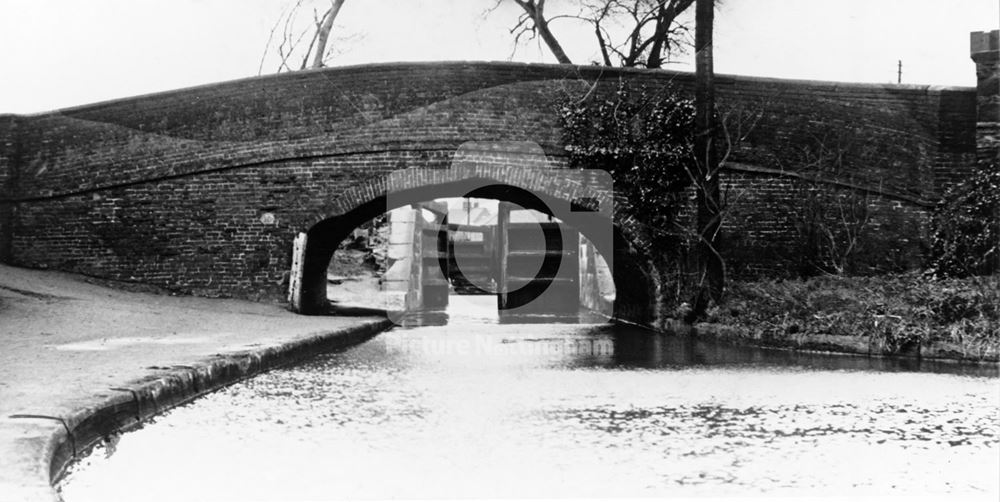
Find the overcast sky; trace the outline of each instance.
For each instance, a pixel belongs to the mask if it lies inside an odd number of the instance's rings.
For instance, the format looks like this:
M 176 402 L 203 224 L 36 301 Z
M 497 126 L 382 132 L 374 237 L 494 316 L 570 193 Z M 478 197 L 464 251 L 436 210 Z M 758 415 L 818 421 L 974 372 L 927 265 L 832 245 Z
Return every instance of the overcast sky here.
M 0 113 L 28 113 L 256 75 L 271 27 L 289 0 L 0 0 Z M 969 32 L 996 29 L 1000 21 L 1000 2 L 993 0 L 724 0 L 716 15 L 716 72 L 790 78 L 887 83 L 896 81 L 896 60 L 903 60 L 903 83 L 975 86 L 975 68 L 969 57 Z M 531 41 L 512 53 L 512 37 L 507 31 L 518 15 L 517 6 L 508 6 L 483 16 L 495 0 L 346 0 L 337 22 L 337 32 L 352 35 L 333 65 L 396 61 L 463 60 L 509 60 L 533 62 L 555 62 L 545 47 Z M 590 32 L 564 20 L 551 26 L 575 62 L 585 64 L 598 57 Z M 572 0 L 548 0 L 552 12 L 572 4 Z M 675 69 L 691 69 L 681 61 Z M 274 72 L 273 61 L 263 71 Z

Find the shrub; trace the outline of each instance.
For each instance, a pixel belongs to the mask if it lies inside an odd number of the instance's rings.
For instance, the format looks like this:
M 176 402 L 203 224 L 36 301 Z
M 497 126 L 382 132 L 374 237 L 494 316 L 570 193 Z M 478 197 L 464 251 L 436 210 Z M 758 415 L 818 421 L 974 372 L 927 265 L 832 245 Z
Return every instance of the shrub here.
M 995 160 L 988 162 L 980 162 L 968 180 L 949 189 L 936 209 L 932 224 L 932 271 L 942 276 L 966 277 L 972 275 L 984 275 L 1000 270 L 1000 161 Z
M 727 304 L 711 310 L 709 321 L 735 326 L 762 340 L 782 340 L 799 333 L 827 335 L 866 336 L 889 352 L 896 352 L 914 343 L 942 340 L 983 348 L 995 352 L 1000 344 L 1000 276 L 964 278 L 931 278 L 915 273 L 893 276 L 865 277 L 821 276 L 803 280 L 740 282 L 732 283 Z

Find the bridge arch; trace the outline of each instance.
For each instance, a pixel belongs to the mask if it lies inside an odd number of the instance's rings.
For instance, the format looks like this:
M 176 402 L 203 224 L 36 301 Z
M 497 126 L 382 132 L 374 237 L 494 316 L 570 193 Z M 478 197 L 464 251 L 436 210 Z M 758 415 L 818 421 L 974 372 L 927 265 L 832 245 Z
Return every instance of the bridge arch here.
M 616 319 L 650 326 L 661 320 L 661 274 L 642 237 L 641 230 L 630 223 L 632 219 L 613 217 L 600 221 L 611 228 L 611 245 L 591 232 L 593 221 L 569 214 L 554 214 L 551 208 L 569 204 L 574 196 L 601 197 L 597 192 L 557 190 L 541 175 L 520 176 L 527 171 L 515 171 L 502 167 L 481 169 L 478 176 L 470 177 L 445 169 L 430 171 L 412 170 L 409 176 L 393 176 L 395 184 L 383 176 L 370 179 L 348 190 L 344 195 L 317 212 L 304 230 L 308 234 L 300 293 L 303 313 L 320 313 L 326 309 L 326 269 L 339 243 L 356 228 L 379 215 L 395 208 L 445 197 L 476 197 L 515 203 L 522 207 L 558 217 L 590 240 L 601 255 L 612 258 L 612 273 L 616 291 L 614 314 Z

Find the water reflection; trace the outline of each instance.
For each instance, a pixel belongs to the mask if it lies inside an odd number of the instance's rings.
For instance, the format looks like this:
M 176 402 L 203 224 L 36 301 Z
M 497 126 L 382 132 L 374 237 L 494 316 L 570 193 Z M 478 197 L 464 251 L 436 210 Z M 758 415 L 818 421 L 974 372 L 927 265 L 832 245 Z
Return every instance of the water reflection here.
M 768 495 L 1000 494 L 1000 397 L 995 368 L 921 364 L 918 371 L 901 361 L 749 349 L 607 325 L 508 325 L 484 322 L 474 310 L 453 315 L 446 326 L 393 330 L 357 347 L 248 380 L 169 413 L 141 431 L 123 437 L 111 459 L 92 456 L 74 470 L 64 487 L 66 501 L 122 499 L 271 499 L 513 497 L 576 497 Z
M 996 364 L 962 364 L 950 361 L 896 357 L 874 357 L 751 347 L 693 336 L 651 333 L 640 328 L 619 326 L 614 328 L 616 363 L 627 366 L 653 368 L 660 367 L 710 365 L 732 365 L 794 367 L 835 370 L 910 371 L 949 373 L 997 377 L 1000 369 Z

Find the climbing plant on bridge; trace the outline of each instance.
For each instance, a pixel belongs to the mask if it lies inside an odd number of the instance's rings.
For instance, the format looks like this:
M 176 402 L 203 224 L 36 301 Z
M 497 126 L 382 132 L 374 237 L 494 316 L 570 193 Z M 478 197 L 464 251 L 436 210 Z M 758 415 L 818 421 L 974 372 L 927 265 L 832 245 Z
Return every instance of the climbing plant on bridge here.
M 558 105 L 564 135 L 563 139 L 571 166 L 583 169 L 604 169 L 614 177 L 616 195 L 627 200 L 627 214 L 648 227 L 655 244 L 676 244 L 677 235 L 683 230 L 676 219 L 687 197 L 684 190 L 693 180 L 695 158 L 693 153 L 695 108 L 692 100 L 682 98 L 670 88 L 652 90 L 642 87 L 632 89 L 622 83 L 613 93 L 589 95 L 586 99 L 568 99 Z M 657 245 L 658 249 L 671 249 Z
M 949 189 L 936 209 L 932 225 L 932 268 L 934 272 L 947 276 L 986 275 L 1000 270 L 1000 161 L 995 159 L 991 161 L 981 161 L 966 181 Z

